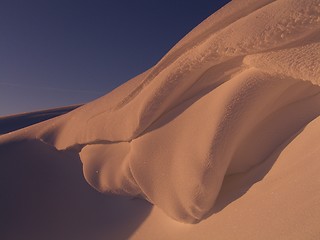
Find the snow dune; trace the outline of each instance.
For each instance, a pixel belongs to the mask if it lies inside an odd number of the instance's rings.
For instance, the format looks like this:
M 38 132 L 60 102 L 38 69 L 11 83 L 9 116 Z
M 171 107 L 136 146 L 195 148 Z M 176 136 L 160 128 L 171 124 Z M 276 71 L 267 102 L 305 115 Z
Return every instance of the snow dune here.
M 320 167 L 316 161 L 318 148 L 317 139 L 320 129 L 318 125 L 320 108 L 320 0 L 286 0 L 268 1 L 249 0 L 239 1 L 232 2 L 211 16 L 180 41 L 158 64 L 105 96 L 54 119 L 1 136 L 0 144 L 11 143 L 27 139 L 37 139 L 57 149 L 79 153 L 83 166 L 84 175 L 89 184 L 101 192 L 143 197 L 157 207 L 135 236 L 139 239 L 151 233 L 157 220 L 165 219 L 157 209 L 161 209 L 170 217 L 183 223 L 196 223 L 207 219 L 194 227 L 194 233 L 207 232 L 212 228 L 220 232 L 222 240 L 232 236 L 232 231 L 218 230 L 220 226 L 241 217 L 236 213 L 233 218 L 228 204 L 240 196 L 239 191 L 247 190 L 257 181 L 261 180 L 259 187 L 253 188 L 234 204 L 241 214 L 255 204 L 252 211 L 269 216 L 277 216 L 283 203 L 292 200 L 285 197 L 293 193 L 292 182 L 300 179 L 310 192 L 295 193 L 296 202 L 287 203 L 294 209 L 302 209 L 297 205 L 308 199 L 309 204 L 304 205 L 303 211 L 317 210 L 311 221 L 310 230 L 314 235 L 320 215 L 318 202 L 320 195 L 316 174 L 308 166 Z M 279 192 L 280 201 L 265 195 L 267 191 L 272 192 L 280 181 L 283 192 Z M 299 220 L 282 223 L 288 233 Z M 260 216 L 250 214 L 249 222 L 254 223 Z M 259 206 L 271 207 L 269 212 L 264 212 Z M 269 238 L 273 234 L 266 231 L 264 236 Z M 297 236 L 305 236 L 301 232 L 294 231 Z M 302 219 L 309 221 L 301 211 Z M 284 209 L 283 213 L 292 216 Z M 254 233 L 260 228 L 257 224 Z M 304 156 L 306 150 L 310 155 Z M 267 173 L 271 175 L 263 179 Z M 308 175 L 311 179 L 303 179 Z M 256 204 L 255 199 L 262 203 Z

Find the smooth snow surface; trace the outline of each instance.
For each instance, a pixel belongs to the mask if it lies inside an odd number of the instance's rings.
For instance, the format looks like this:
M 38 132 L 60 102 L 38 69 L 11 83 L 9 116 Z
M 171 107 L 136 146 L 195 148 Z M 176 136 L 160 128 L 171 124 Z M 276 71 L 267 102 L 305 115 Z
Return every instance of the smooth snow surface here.
M 300 211 L 297 216 L 313 225 L 306 229 L 314 235 L 320 220 L 320 200 L 319 177 L 312 171 L 320 166 L 317 162 L 320 104 L 320 0 L 238 0 L 232 2 L 207 19 L 184 38 L 154 67 L 104 96 L 65 115 L 0 137 L 1 144 L 29 139 L 37 139 L 60 150 L 70 150 L 79 152 L 86 180 L 98 191 L 142 197 L 157 206 L 148 219 L 135 236 L 138 240 L 150 235 L 157 219 L 165 219 L 157 209 L 161 209 L 170 217 L 183 223 L 195 223 L 207 219 L 194 227 L 194 234 L 211 230 L 220 231 L 220 239 L 234 239 L 237 230 L 224 231 L 220 229 L 222 225 L 232 223 L 231 219 L 241 219 L 251 207 L 257 214 L 248 213 L 249 220 L 254 226 L 253 239 L 259 239 L 258 230 L 261 226 L 255 221 L 264 214 L 271 218 L 276 216 L 284 204 Z M 226 193 L 227 189 L 236 193 L 260 179 L 254 174 L 266 164 L 276 162 L 269 175 L 231 206 L 236 213 L 232 212 L 224 202 L 230 202 L 232 192 Z M 306 232 L 293 227 L 301 221 L 296 219 L 292 212 L 283 210 L 288 221 L 278 222 L 284 232 L 303 237 Z M 280 231 L 265 232 L 265 238 L 285 234 Z M 294 196 L 295 200 L 285 197 L 295 191 L 291 186 L 299 182 Z M 278 193 L 278 197 L 269 197 L 273 191 Z M 315 210 L 309 219 L 305 213 L 311 213 L 311 209 Z M 188 229 L 189 239 L 196 239 Z M 267 213 L 256 206 L 270 209 Z M 239 236 L 246 240 L 249 236 L 244 234 Z M 175 233 L 183 239 L 186 235 Z M 305 185 L 310 187 L 300 188 Z

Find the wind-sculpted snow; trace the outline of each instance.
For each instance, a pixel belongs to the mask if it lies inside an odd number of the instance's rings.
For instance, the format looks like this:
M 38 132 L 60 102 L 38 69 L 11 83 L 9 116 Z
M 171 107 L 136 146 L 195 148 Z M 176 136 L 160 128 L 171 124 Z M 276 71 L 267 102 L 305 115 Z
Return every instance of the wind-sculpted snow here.
M 78 150 L 83 164 L 85 178 L 93 187 L 102 192 L 109 192 L 143 197 L 160 208 L 173 218 L 183 222 L 197 222 L 208 216 L 216 201 L 223 181 L 226 176 L 247 171 L 261 163 L 283 143 L 320 114 L 320 0 L 305 1 L 301 0 L 255 1 L 233 1 L 205 21 L 178 43 L 157 65 L 105 96 L 57 118 L 1 137 L 0 142 L 12 141 L 27 138 L 36 138 L 61 150 L 68 149 Z

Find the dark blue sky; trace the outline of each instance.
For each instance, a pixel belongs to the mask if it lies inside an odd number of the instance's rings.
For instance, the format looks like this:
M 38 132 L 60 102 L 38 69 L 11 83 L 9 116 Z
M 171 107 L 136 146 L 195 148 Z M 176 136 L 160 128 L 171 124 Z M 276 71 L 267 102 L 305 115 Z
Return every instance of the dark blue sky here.
M 106 93 L 152 66 L 184 36 L 203 20 L 229 1 L 189 0 L 185 1 L 167 0 L 142 0 L 138 1 L 126 0 L 75 0 L 71 1 L 65 0 L 0 0 L 0 116 L 55 107 L 88 102 Z

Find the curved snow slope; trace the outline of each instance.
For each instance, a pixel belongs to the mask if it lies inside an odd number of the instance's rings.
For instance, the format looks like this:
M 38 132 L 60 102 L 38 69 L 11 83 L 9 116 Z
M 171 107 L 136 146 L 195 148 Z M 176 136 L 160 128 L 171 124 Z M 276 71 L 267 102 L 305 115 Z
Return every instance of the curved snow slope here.
M 206 217 L 214 205 L 225 176 L 247 171 L 263 162 L 279 146 L 320 114 L 320 63 L 319 59 L 320 47 L 320 0 L 283 0 L 273 1 L 250 0 L 246 1 L 234 1 L 206 20 L 177 44 L 157 65 L 107 95 L 58 118 L 1 137 L 0 142 L 14 141 L 26 138 L 37 138 L 59 149 L 74 149 L 79 151 L 83 163 L 85 179 L 99 191 L 142 196 L 162 209 L 171 217 L 183 222 L 197 222 Z

